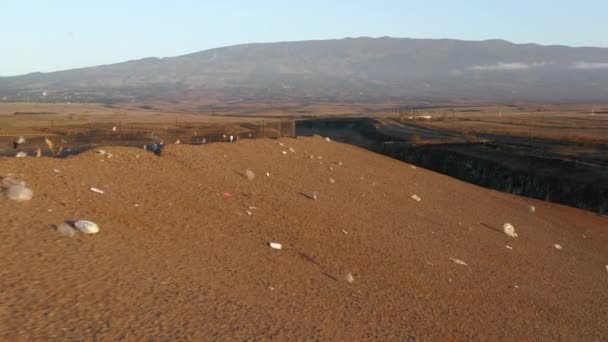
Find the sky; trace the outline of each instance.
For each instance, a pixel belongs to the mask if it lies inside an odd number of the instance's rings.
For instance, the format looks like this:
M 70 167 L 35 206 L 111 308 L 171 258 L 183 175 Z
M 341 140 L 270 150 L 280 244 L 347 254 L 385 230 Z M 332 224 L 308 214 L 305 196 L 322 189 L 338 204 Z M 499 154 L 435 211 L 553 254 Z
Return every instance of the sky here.
M 0 77 L 39 71 L 43 72 L 114 63 L 148 57 L 170 57 L 218 47 L 244 43 L 328 39 L 366 36 L 370 37 L 447 38 L 471 40 L 504 39 L 517 43 L 529 43 L 608 47 L 608 0 L 417 0 L 357 0 L 257 1 L 119 0 L 86 1 L 58 0 L 5 0 L 0 3 Z

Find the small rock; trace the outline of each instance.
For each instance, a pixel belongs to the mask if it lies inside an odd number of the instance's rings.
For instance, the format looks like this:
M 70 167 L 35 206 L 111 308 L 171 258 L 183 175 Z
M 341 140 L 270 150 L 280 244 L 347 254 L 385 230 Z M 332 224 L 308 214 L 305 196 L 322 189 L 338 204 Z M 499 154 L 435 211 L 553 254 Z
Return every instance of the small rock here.
M 410 168 L 413 169 L 417 169 L 417 167 L 413 165 L 410 165 Z
M 315 158 L 314 155 L 310 155 L 309 157 L 310 159 L 314 159 Z
M 104 191 L 100 189 L 93 187 L 92 188 L 91 186 L 90 191 L 101 194 L 104 194 Z
M 335 179 L 333 178 L 329 178 L 329 182 L 332 184 L 336 183 L 335 182 Z
M 56 229 L 57 229 L 57 232 L 64 236 L 72 238 L 76 233 L 76 231 L 72 226 L 67 223 L 63 223 L 59 225 L 58 225 Z
M 313 200 L 317 200 L 317 193 L 315 192 L 312 193 L 312 198 Z
M 293 153 L 295 153 L 295 149 L 294 149 L 291 147 L 289 147 L 289 151 Z
M 23 158 L 27 157 L 27 153 L 23 151 L 18 152 L 15 156 L 17 158 Z
M 25 182 L 21 180 L 10 174 L 8 174 L 2 177 L 2 181 L 0 183 L 0 187 L 8 189 L 10 187 L 16 185 L 20 185 L 25 186 Z
M 507 245 L 505 247 L 510 250 L 514 250 L 513 249 L 511 246 Z
M 98 149 L 97 151 L 96 149 L 96 153 L 103 155 L 107 154 L 106 153 L 106 151 L 102 149 Z
M 244 211 L 246 212 L 246 214 L 251 216 L 252 215 L 254 214 L 250 211 L 248 210 Z
M 270 173 L 268 171 L 266 174 L 267 177 L 270 177 Z
M 255 173 L 252 171 L 248 169 L 246 170 L 245 171 L 245 175 L 248 180 L 251 181 L 255 179 Z
M 509 223 L 505 223 L 503 226 L 503 232 L 507 235 L 514 238 L 518 237 L 518 235 L 515 231 L 515 229 L 513 225 Z
M 175 144 L 181 144 L 181 140 L 178 138 L 175 142 Z
M 75 228 L 82 232 L 82 233 L 89 234 L 94 234 L 99 232 L 99 228 L 97 224 L 93 222 L 84 220 L 81 220 L 74 223 Z
M 328 136 L 327 138 L 326 136 L 325 141 L 330 142 L 331 142 L 331 140 Z
M 562 246 L 559 244 L 555 244 L 553 245 L 555 249 L 559 250 L 563 250 L 563 246 Z
M 411 196 L 411 198 L 417 202 L 420 202 L 421 200 L 422 199 L 418 196 L 414 194 L 414 195 Z
M 346 230 L 342 229 L 342 232 L 347 235 L 349 234 Z
M 278 142 L 278 145 L 283 147 L 285 145 L 281 142 Z
M 534 206 L 530 205 L 528 208 L 529 212 L 531 213 L 535 213 L 536 209 Z
M 353 275 L 351 274 L 353 273 L 347 273 L 345 276 L 345 280 L 349 283 L 354 283 L 355 281 L 355 279 Z
M 282 154 L 286 155 L 287 153 L 287 151 L 282 151 Z
M 33 190 L 29 188 L 25 187 L 25 185 L 21 184 L 16 184 L 18 185 L 13 185 L 7 188 L 6 193 L 6 197 L 10 200 L 18 201 L 19 202 L 28 201 L 32 199 L 33 195 Z
M 451 257 L 450 256 L 450 260 L 455 263 L 460 265 L 467 266 L 469 265 L 464 261 L 463 260 Z
M 274 249 L 281 250 L 282 248 L 282 244 L 274 242 L 270 242 L 269 245 L 270 247 Z
M 339 166 L 343 166 L 343 161 L 342 163 L 341 161 L 336 164 Z

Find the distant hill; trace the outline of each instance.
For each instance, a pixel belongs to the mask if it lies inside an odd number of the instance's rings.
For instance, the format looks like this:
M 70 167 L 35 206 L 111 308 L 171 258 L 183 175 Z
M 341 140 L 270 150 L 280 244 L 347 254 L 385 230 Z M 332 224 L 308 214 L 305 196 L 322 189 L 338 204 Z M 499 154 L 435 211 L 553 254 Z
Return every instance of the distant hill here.
M 545 46 L 533 44 L 515 44 L 502 40 L 475 41 L 385 38 L 350 38 L 335 40 L 250 44 L 218 48 L 170 58 L 148 58 L 115 64 L 47 73 L 34 73 L 21 76 L 0 78 L 0 99 L 9 100 L 27 97 L 31 100 L 63 101 L 70 100 L 103 101 L 209 95 L 250 100 L 288 101 L 293 100 L 340 101 L 383 101 L 389 99 L 416 99 L 420 100 L 541 101 L 555 102 L 586 101 L 605 101 L 608 97 L 608 48 Z

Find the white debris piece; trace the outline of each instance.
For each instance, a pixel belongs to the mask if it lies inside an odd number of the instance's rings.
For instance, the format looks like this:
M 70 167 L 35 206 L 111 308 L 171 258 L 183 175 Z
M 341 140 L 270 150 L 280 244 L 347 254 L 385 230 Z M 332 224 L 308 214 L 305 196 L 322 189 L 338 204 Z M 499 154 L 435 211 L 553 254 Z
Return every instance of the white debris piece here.
M 415 194 L 410 197 L 417 202 L 420 202 L 421 200 L 421 198 L 417 195 Z
M 102 149 L 100 149 L 96 150 L 97 153 L 103 155 L 107 154 L 106 153 L 106 151 Z
M 248 180 L 251 181 L 255 179 L 255 173 L 252 171 L 248 169 L 246 170 L 245 171 L 245 175 Z
M 10 200 L 18 201 L 19 202 L 28 201 L 32 199 L 33 195 L 33 190 L 29 188 L 25 187 L 25 185 L 21 184 L 17 184 L 11 186 L 7 188 L 6 193 L 6 197 Z
M 329 178 L 329 182 L 332 184 L 334 184 L 336 182 L 334 178 Z
M 20 145 L 26 142 L 26 139 L 24 137 L 20 136 L 19 137 L 16 141 L 17 144 Z
M 287 153 L 287 151 L 282 151 L 282 154 L 286 155 Z
M 104 191 L 100 189 L 93 187 L 92 188 L 91 186 L 90 191 L 101 194 L 104 194 Z
M 331 142 L 331 140 L 328 136 L 327 138 L 326 136 L 325 141 L 330 142 Z
M 15 156 L 15 157 L 20 158 L 22 158 L 27 157 L 27 153 L 23 151 L 18 152 Z
M 72 238 L 76 233 L 76 230 L 71 226 L 67 223 L 63 223 L 57 226 L 57 232 L 64 236 Z
M 42 150 L 39 148 L 37 148 L 36 153 L 36 157 L 38 158 L 42 156 Z
M 284 144 L 282 142 L 278 142 L 279 146 L 282 146 L 283 148 Z
M 343 161 L 342 163 L 341 161 L 336 164 L 339 166 L 343 166 Z
M 244 211 L 246 212 L 246 214 L 251 216 L 252 215 L 254 214 L 250 211 L 248 210 Z
M 266 172 L 266 176 L 269 177 L 270 177 L 270 173 L 268 172 Z
M 507 245 L 505 247 L 510 250 L 514 250 L 513 249 L 511 246 Z
M 25 186 L 25 182 L 21 180 L 10 174 L 1 177 L 0 187 L 8 189 L 10 187 L 16 185 L 21 185 Z
M 345 276 L 345 280 L 349 283 L 354 283 L 355 281 L 355 279 L 353 275 L 351 274 L 353 273 L 347 273 Z
M 74 223 L 75 228 L 86 234 L 94 234 L 99 232 L 99 228 L 97 224 L 93 222 L 84 220 L 81 220 Z
M 274 242 L 270 242 L 269 245 L 270 247 L 274 249 L 281 250 L 282 248 L 282 244 Z
M 232 135 L 230 135 L 230 142 L 232 143 L 234 140 L 234 136 Z
M 295 153 L 295 149 L 294 149 L 291 147 L 289 147 L 289 151 L 293 153 Z
M 312 194 L 312 199 L 317 200 L 317 194 L 318 193 L 314 192 Z
M 515 231 L 515 229 L 513 225 L 509 223 L 505 223 L 503 226 L 503 232 L 507 235 L 514 238 L 518 237 L 518 235 Z
M 117 131 L 117 126 L 113 126 L 112 131 L 115 132 Z
M 58 174 L 62 172 L 58 169 L 53 169 L 53 172 Z
M 607 273 L 608 271 L 608 265 L 605 266 Z
M 464 261 L 463 260 L 451 257 L 450 256 L 450 260 L 455 263 L 460 265 L 467 266 L 469 265 Z
M 553 245 L 555 249 L 559 250 L 563 250 L 563 246 L 562 246 L 559 244 L 555 244 Z
M 528 208 L 529 212 L 531 213 L 535 213 L 536 209 L 535 206 L 530 205 Z

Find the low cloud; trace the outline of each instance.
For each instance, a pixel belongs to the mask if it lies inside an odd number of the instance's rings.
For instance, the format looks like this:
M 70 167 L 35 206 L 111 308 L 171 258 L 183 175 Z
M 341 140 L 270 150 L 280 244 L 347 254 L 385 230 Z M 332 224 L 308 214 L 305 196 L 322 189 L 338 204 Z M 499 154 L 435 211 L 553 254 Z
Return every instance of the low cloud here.
M 608 63 L 585 62 L 577 62 L 571 66 L 572 69 L 587 70 L 595 70 L 608 69 Z
M 541 63 L 524 63 L 517 62 L 513 63 L 500 63 L 489 65 L 478 65 L 467 68 L 467 70 L 474 71 L 518 71 L 527 70 L 544 66 L 547 64 L 543 62 Z

